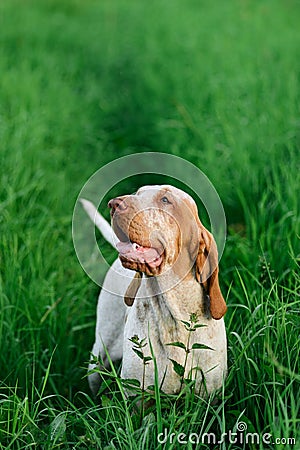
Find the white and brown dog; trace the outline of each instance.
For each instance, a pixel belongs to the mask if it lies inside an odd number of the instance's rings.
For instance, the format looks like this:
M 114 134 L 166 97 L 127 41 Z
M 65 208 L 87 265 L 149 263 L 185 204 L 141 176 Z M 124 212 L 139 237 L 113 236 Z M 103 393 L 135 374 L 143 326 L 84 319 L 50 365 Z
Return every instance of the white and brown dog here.
M 196 343 L 203 344 L 203 348 L 191 350 L 185 365 L 185 377 L 195 378 L 199 392 L 209 394 L 221 387 L 227 370 L 226 334 L 223 317 L 227 308 L 219 287 L 218 276 L 218 261 L 216 244 L 212 236 L 199 220 L 197 207 L 193 199 L 183 191 L 168 185 L 146 186 L 139 189 L 136 194 L 113 198 L 110 203 L 113 231 L 107 232 L 109 226 L 89 201 L 82 199 L 82 204 L 91 218 L 106 237 L 108 241 L 118 249 L 119 257 L 113 264 L 106 276 L 98 301 L 96 334 L 92 354 L 98 357 L 108 366 L 107 351 L 113 361 L 122 360 L 121 377 L 142 381 L 143 371 L 143 363 L 132 349 L 132 343 L 128 340 L 136 334 L 140 339 L 145 338 L 150 339 L 157 362 L 158 376 L 163 391 L 167 393 L 177 393 L 182 385 L 180 378 L 174 370 L 171 359 L 176 361 L 183 366 L 185 359 L 185 349 L 167 344 L 178 342 L 186 344 L 188 333 L 182 321 L 189 321 L 191 312 L 197 314 L 199 326 L 190 336 L 189 349 Z M 96 395 L 100 382 L 98 371 L 92 371 L 89 376 L 89 385 Z M 146 367 L 145 386 L 154 385 L 154 373 L 153 360 Z M 144 349 L 146 357 L 150 355 L 149 345 Z M 91 363 L 89 369 L 95 369 L 95 364 Z

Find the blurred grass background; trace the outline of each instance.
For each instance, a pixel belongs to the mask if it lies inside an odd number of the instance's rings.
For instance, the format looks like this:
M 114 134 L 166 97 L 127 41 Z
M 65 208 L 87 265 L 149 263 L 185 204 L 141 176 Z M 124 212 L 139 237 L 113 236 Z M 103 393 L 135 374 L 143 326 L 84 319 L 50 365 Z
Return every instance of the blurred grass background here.
M 199 167 L 216 187 L 225 208 L 228 225 L 228 240 L 221 263 L 222 290 L 228 294 L 229 311 L 226 318 L 229 340 L 230 369 L 227 389 L 232 395 L 228 410 L 229 418 L 240 410 L 254 428 L 291 435 L 299 425 L 299 348 L 299 252 L 300 4 L 295 0 L 186 1 L 62 0 L 10 0 L 0 4 L 0 287 L 0 371 L 2 399 L 1 422 L 9 427 L 1 434 L 5 449 L 14 433 L 9 414 L 11 394 L 21 402 L 29 396 L 33 405 L 38 392 L 63 396 L 73 402 L 79 389 L 88 392 L 85 369 L 93 339 L 98 288 L 85 275 L 78 262 L 72 245 L 71 222 L 74 203 L 83 184 L 95 170 L 117 157 L 140 151 L 161 151 L 184 157 Z M 152 179 L 134 177 L 121 185 L 131 192 Z M 19 432 L 21 436 L 27 425 L 19 420 Z M 41 389 L 47 374 L 47 387 Z M 110 442 L 108 435 L 100 442 Z M 52 355 L 51 369 L 46 372 Z

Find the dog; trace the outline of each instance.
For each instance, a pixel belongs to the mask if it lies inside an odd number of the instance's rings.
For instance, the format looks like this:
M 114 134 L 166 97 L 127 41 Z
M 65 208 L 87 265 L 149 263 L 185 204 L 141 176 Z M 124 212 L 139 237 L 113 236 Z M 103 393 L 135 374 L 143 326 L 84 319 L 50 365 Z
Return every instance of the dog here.
M 153 386 L 155 382 L 153 354 L 156 360 L 158 380 L 164 393 L 175 394 L 182 390 L 182 377 L 194 379 L 196 388 L 205 397 L 221 387 L 227 372 L 227 351 L 226 334 L 223 316 L 227 308 L 219 286 L 217 248 L 213 236 L 201 223 L 195 201 L 184 191 L 169 185 L 142 186 L 135 194 L 116 197 L 108 202 L 111 214 L 112 230 L 91 202 L 82 199 L 82 205 L 90 217 L 109 242 L 118 250 L 119 256 L 107 273 L 98 299 L 96 332 L 92 354 L 101 360 L 105 367 L 109 367 L 109 357 L 114 362 L 122 360 L 121 377 L 125 379 L 135 379 L 146 386 Z M 91 391 L 96 395 L 100 385 L 100 376 L 96 369 L 98 365 L 91 359 L 88 378 Z M 143 349 L 143 356 L 148 358 L 144 373 L 142 358 L 133 349 L 132 337 L 152 345 L 153 353 L 147 344 Z M 184 374 L 179 375 L 174 366 L 174 361 L 183 367 Z M 193 331 L 189 331 L 190 317 L 194 318 Z

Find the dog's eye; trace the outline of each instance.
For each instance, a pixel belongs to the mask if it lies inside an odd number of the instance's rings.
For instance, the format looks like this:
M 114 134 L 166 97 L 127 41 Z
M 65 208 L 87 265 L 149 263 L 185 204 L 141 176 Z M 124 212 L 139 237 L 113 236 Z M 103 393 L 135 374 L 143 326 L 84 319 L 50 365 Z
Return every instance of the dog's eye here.
M 168 204 L 172 204 L 171 203 L 166 196 L 165 196 L 161 198 L 162 203 Z

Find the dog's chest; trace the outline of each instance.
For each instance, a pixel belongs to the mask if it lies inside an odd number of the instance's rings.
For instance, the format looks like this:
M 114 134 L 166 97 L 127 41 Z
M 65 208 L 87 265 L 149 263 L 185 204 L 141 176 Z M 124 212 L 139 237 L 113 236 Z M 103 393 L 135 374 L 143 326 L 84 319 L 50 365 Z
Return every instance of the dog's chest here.
M 226 335 L 223 321 L 216 321 L 203 316 L 198 319 L 198 324 L 202 326 L 192 331 L 188 331 L 184 323 L 180 320 L 175 320 L 172 314 L 160 307 L 156 308 L 146 300 L 140 299 L 138 304 L 130 310 L 125 327 L 122 372 L 122 377 L 138 379 L 142 383 L 143 375 L 145 387 L 155 384 L 153 360 L 146 366 L 145 377 L 143 373 L 143 362 L 133 350 L 133 344 L 128 340 L 137 335 L 139 340 L 146 338 L 146 346 L 142 349 L 144 356 L 155 357 L 157 365 L 159 383 L 164 382 L 162 387 L 165 392 L 175 393 L 180 390 L 182 381 L 178 372 L 183 369 L 175 369 L 176 363 L 185 369 L 183 378 L 196 378 L 201 383 L 204 372 L 209 385 L 215 386 L 220 384 L 226 369 Z M 150 341 L 153 351 L 153 355 L 150 350 Z

